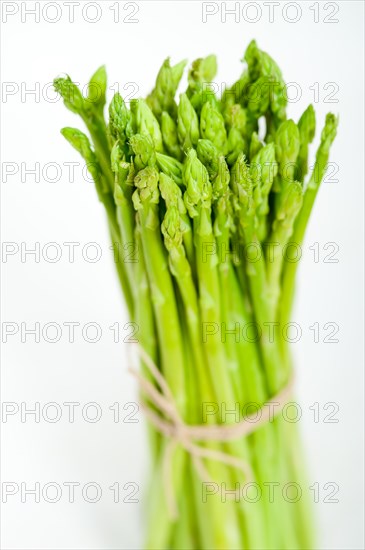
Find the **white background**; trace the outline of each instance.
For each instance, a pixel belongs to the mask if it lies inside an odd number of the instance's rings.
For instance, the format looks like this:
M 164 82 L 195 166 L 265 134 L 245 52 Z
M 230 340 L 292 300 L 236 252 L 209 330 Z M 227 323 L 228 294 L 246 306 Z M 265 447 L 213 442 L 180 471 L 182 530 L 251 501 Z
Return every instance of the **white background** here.
M 126 83 L 136 83 L 142 96 L 149 91 L 162 60 L 169 54 L 173 62 L 216 53 L 220 67 L 217 81 L 231 83 L 240 75 L 242 54 L 252 37 L 278 61 L 287 82 L 300 83 L 302 100 L 289 106 L 289 115 L 296 119 L 314 97 L 311 88 L 317 81 L 320 95 L 315 106 L 320 128 L 328 109 L 340 114 L 340 128 L 330 159 L 339 165 L 338 182 L 325 182 L 320 191 L 307 236 L 299 278 L 299 292 L 293 319 L 303 327 L 303 338 L 293 346 L 297 368 L 297 391 L 303 412 L 302 423 L 308 456 L 311 482 L 339 484 L 338 503 L 323 503 L 324 491 L 315 509 L 320 535 L 320 549 L 363 549 L 363 351 L 363 120 L 363 2 L 355 1 L 319 4 L 319 23 L 314 22 L 313 2 L 298 2 L 302 15 L 296 23 L 290 23 L 296 14 L 285 2 L 275 9 L 274 21 L 270 24 L 268 7 L 261 4 L 263 16 L 254 24 L 255 10 L 223 22 L 221 8 L 203 24 L 201 2 L 138 2 L 137 23 L 114 22 L 109 2 L 99 3 L 101 19 L 93 24 L 82 17 L 83 0 L 75 10 L 75 23 L 68 22 L 68 8 L 59 1 L 60 21 L 52 24 L 44 19 L 55 19 L 54 6 L 37 23 L 21 9 L 33 7 L 34 2 L 2 2 L 2 81 L 14 84 L 14 94 L 2 98 L 2 161 L 16 163 L 19 171 L 2 182 L 2 242 L 24 243 L 29 248 L 55 241 L 61 245 L 62 258 L 54 263 L 28 255 L 22 263 L 20 252 L 2 261 L 2 321 L 27 324 L 57 322 L 99 323 L 103 333 L 99 343 L 86 343 L 76 328 L 74 344 L 69 343 L 65 325 L 59 343 L 35 342 L 31 335 L 22 344 L 19 331 L 2 346 L 2 401 L 28 404 L 56 402 L 62 406 L 62 418 L 56 424 L 30 415 L 22 423 L 20 413 L 2 419 L 2 481 L 31 486 L 55 481 L 63 488 L 62 499 L 54 504 L 29 496 L 23 504 L 19 492 L 2 505 L 2 547 L 8 549 L 136 549 L 142 546 L 142 504 L 114 502 L 110 486 L 119 481 L 122 501 L 130 491 L 122 488 L 126 482 L 138 483 L 140 502 L 146 487 L 147 448 L 142 423 L 115 423 L 109 406 L 118 401 L 122 419 L 133 409 L 122 410 L 126 403 L 136 401 L 136 389 L 125 369 L 130 362 L 127 343 L 114 343 L 110 326 L 118 322 L 122 328 L 127 318 L 114 270 L 102 208 L 96 198 L 92 184 L 84 181 L 80 164 L 71 183 L 66 163 L 81 161 L 59 134 L 61 126 L 82 124 L 59 102 L 46 100 L 55 97 L 47 86 L 58 73 L 66 72 L 83 85 L 98 66 L 107 63 L 110 86 L 118 82 L 121 90 Z M 338 344 L 322 343 L 327 331 L 321 331 L 321 343 L 314 343 L 310 325 L 334 322 L 340 327 Z M 96 505 L 83 501 L 80 489 L 88 482 L 98 482 L 104 494 Z M 98 402 L 102 409 L 102 420 L 93 424 L 82 419 L 81 408 L 88 402 Z M 101 261 L 89 263 L 80 254 L 84 244 L 96 241 L 102 249 Z M 338 263 L 323 263 L 323 246 L 330 241 L 339 244 Z M 336 402 L 338 423 L 323 423 L 325 403 Z M 37 183 L 33 174 L 23 177 L 22 171 L 38 163 L 45 171 Z M 79 402 L 74 423 L 68 422 L 65 402 Z M 69 503 L 64 481 L 81 483 L 75 490 L 75 503 Z M 65 242 L 79 242 L 74 263 L 69 263 Z M 332 88 L 323 89 L 331 81 L 339 87 L 332 105 L 324 100 Z M 315 264 L 310 246 L 319 242 L 321 262 Z M 4 22 L 5 5 L 20 8 Z M 312 405 L 319 402 L 320 422 L 314 423 Z M 20 93 L 39 85 L 40 97 Z M 60 164 L 59 179 L 55 170 L 43 168 L 50 162 Z M 120 3 L 120 20 L 132 12 L 133 6 L 124 11 Z M 96 11 L 90 6 L 85 17 L 94 19 Z M 325 17 L 340 21 L 323 23 Z M 330 17 L 337 5 L 339 12 Z

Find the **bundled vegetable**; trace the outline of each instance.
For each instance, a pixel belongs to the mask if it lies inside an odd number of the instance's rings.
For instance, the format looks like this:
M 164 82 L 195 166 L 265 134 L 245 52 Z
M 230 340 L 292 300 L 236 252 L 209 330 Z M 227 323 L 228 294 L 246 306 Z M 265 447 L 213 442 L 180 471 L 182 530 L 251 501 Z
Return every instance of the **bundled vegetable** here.
M 287 118 L 285 84 L 277 64 L 252 41 L 245 54 L 246 68 L 238 81 L 218 98 L 211 83 L 216 73 L 216 59 L 213 55 L 194 61 L 188 75 L 188 85 L 177 101 L 176 94 L 186 65 L 185 61 L 173 66 L 165 59 L 149 97 L 130 101 L 130 109 L 117 92 L 110 103 L 108 123 L 104 118 L 107 82 L 103 66 L 91 77 L 89 97 L 84 97 L 69 77 L 56 79 L 54 83 L 66 106 L 84 120 L 91 139 L 75 128 L 64 128 L 61 133 L 83 157 L 95 182 L 97 194 L 105 208 L 112 242 L 121 251 L 133 246 L 138 261 L 124 263 L 122 255 L 116 255 L 117 270 L 131 320 L 138 322 L 141 353 L 140 393 L 151 421 L 150 434 L 153 473 L 148 502 L 145 546 L 149 549 L 314 549 L 311 507 L 296 425 L 277 413 L 265 421 L 259 420 L 268 401 L 290 394 L 292 375 L 291 357 L 282 330 L 290 319 L 297 265 L 288 252 L 291 247 L 301 247 L 313 204 L 328 163 L 329 150 L 337 132 L 337 117 L 328 113 L 313 168 L 307 180 L 309 148 L 315 133 L 315 112 L 310 104 L 297 123 Z M 246 430 L 248 419 L 253 423 L 252 406 L 256 406 L 257 425 Z M 297 496 L 288 496 L 288 487 L 297 490 Z M 278 400 L 279 412 L 286 403 Z

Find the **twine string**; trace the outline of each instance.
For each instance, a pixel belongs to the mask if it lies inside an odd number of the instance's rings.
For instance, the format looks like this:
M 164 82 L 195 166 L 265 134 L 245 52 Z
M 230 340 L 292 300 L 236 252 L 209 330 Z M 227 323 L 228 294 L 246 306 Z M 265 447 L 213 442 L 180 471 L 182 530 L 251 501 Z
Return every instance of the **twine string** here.
M 176 500 L 173 489 L 172 468 L 173 453 L 179 443 L 191 457 L 196 471 L 203 482 L 209 483 L 213 481 L 204 463 L 204 459 L 214 460 L 242 471 L 247 479 L 252 479 L 252 471 L 249 463 L 242 459 L 223 451 L 199 445 L 195 441 L 212 441 L 222 443 L 235 440 L 247 436 L 279 414 L 291 397 L 293 385 L 292 378 L 286 386 L 264 405 L 276 405 L 276 409 L 262 406 L 259 410 L 261 414 L 259 418 L 254 414 L 248 415 L 236 424 L 222 425 L 189 425 L 184 422 L 177 408 L 171 391 L 166 380 L 152 359 L 141 346 L 137 344 L 138 353 L 145 366 L 160 389 L 155 386 L 138 371 L 130 367 L 129 371 L 137 381 L 140 389 L 159 412 L 165 414 L 165 419 L 144 400 L 141 403 L 141 409 L 154 427 L 168 439 L 164 450 L 162 466 L 164 488 L 169 514 L 172 520 L 178 519 L 178 512 Z M 239 489 L 231 493 L 234 498 L 239 498 Z

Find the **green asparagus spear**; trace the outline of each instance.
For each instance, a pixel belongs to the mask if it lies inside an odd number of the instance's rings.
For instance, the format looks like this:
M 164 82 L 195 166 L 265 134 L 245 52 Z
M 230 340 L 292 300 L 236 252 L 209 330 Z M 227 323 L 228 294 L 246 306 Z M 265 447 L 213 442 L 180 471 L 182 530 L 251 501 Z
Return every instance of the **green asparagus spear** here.
M 313 106 L 309 105 L 307 109 L 304 112 L 299 120 L 298 125 L 300 140 L 300 145 L 297 162 L 297 178 L 303 182 L 306 175 L 308 171 L 308 151 L 310 143 L 312 143 L 315 133 L 316 120 L 315 119 L 315 112 Z
M 156 153 L 157 164 L 160 170 L 173 179 L 178 185 L 182 186 L 183 182 L 182 177 L 182 164 L 177 160 L 173 157 L 159 153 Z
M 177 132 L 179 141 L 183 150 L 186 151 L 192 147 L 195 147 L 200 137 L 199 130 L 199 122 L 198 117 L 186 94 L 181 94 L 178 109 L 178 117 Z
M 171 67 L 169 57 L 164 62 L 157 76 L 156 80 L 155 87 L 146 99 L 147 103 L 152 110 L 156 118 L 160 121 L 163 111 L 168 112 L 175 120 L 177 108 L 175 100 L 175 95 L 187 61 L 183 61 L 174 67 Z
M 200 131 L 203 139 L 209 139 L 222 154 L 225 152 L 227 144 L 227 134 L 222 114 L 219 111 L 212 103 L 206 102 L 203 106 L 200 117 Z
M 119 145 L 128 161 L 130 157 L 130 149 L 128 143 L 133 134 L 132 117 L 131 113 L 127 108 L 124 101 L 118 92 L 113 97 L 109 107 L 109 122 L 108 129 L 112 145 L 118 140 Z
M 296 246 L 301 246 L 303 242 L 305 232 L 318 191 L 326 170 L 329 157 L 330 148 L 337 134 L 338 119 L 333 114 L 329 113 L 326 117 L 325 125 L 322 131 L 320 144 L 316 156 L 316 160 L 309 183 L 304 191 L 303 204 L 300 212 L 297 217 L 294 228 L 292 239 Z M 284 270 L 282 288 L 281 313 L 281 323 L 286 323 L 289 319 L 294 292 L 295 274 L 299 263 L 287 261 L 284 266 Z
M 138 133 L 149 136 L 152 138 L 156 152 L 163 152 L 163 145 L 161 132 L 159 124 L 153 113 L 144 99 L 133 99 L 130 105 L 135 133 Z
M 95 154 L 92 150 L 87 136 L 77 129 L 71 128 L 63 128 L 61 133 L 74 148 L 79 152 L 86 162 L 88 169 L 94 180 L 95 185 L 99 200 L 101 201 L 106 211 L 111 238 L 114 245 L 118 247 L 116 261 L 116 265 L 119 277 L 130 315 L 133 316 L 134 307 L 131 283 L 128 277 L 126 268 L 121 257 L 121 253 L 124 244 L 121 238 L 113 195 L 109 190 L 109 184 L 105 181 Z
M 108 141 L 105 122 L 101 106 L 103 99 L 98 103 L 94 103 L 83 96 L 78 87 L 74 84 L 69 76 L 65 78 L 56 78 L 54 81 L 54 88 L 60 94 L 64 101 L 65 106 L 71 111 L 79 115 L 86 125 L 91 136 L 97 158 L 105 178 L 108 183 L 110 191 L 113 192 L 114 186 L 114 178 L 110 166 L 110 149 Z M 99 80 L 107 76 L 101 69 L 97 74 Z
M 170 116 L 168 112 L 164 111 L 161 116 L 161 129 L 163 141 L 165 148 L 169 155 L 181 161 L 183 156 L 178 139 L 177 132 L 177 126 L 174 119 Z

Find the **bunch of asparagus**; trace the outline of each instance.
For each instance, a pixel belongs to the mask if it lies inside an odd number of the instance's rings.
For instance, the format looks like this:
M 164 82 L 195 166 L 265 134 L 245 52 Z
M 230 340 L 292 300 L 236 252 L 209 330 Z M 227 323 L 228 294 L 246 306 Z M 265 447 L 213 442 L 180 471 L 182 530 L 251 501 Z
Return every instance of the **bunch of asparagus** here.
M 69 77 L 53 81 L 67 108 L 81 116 L 92 139 L 77 129 L 66 127 L 61 132 L 85 160 L 95 183 L 97 194 L 106 211 L 112 241 L 115 247 L 117 270 L 131 319 L 139 325 L 139 343 L 164 375 L 185 424 L 237 422 L 236 414 L 201 416 L 207 403 L 230 409 L 253 402 L 261 406 L 283 388 L 291 378 L 292 367 L 288 347 L 281 330 L 290 319 L 297 263 L 289 256 L 290 246 L 300 246 L 336 133 L 337 119 L 328 113 L 313 168 L 308 178 L 308 150 L 315 133 L 315 112 L 310 104 L 297 123 L 287 118 L 285 84 L 277 64 L 252 41 L 243 56 L 246 66 L 240 78 L 218 98 L 212 85 L 217 69 L 215 55 L 195 60 L 188 73 L 188 87 L 175 102 L 186 61 L 173 66 L 165 59 L 149 97 L 130 101 L 130 109 L 117 92 L 109 105 L 109 122 L 104 119 L 107 83 L 105 70 L 102 66 L 91 78 L 88 97 L 84 97 Z M 153 467 L 146 524 L 146 547 L 150 549 L 313 549 L 312 517 L 296 427 L 279 416 L 247 437 L 228 442 L 204 442 L 205 447 L 231 454 L 249 464 L 253 476 L 246 480 L 239 469 L 217 460 L 206 460 L 206 467 L 217 486 L 202 482 L 190 454 L 179 445 L 172 458 L 172 488 L 178 503 L 179 518 L 171 519 L 165 498 L 163 465 L 167 441 L 153 426 L 149 429 Z M 299 499 L 283 498 L 283 490 L 289 482 L 302 491 Z M 242 498 L 225 496 L 225 490 L 242 488 Z M 256 336 L 242 337 L 242 327 L 254 327 Z M 137 261 L 123 261 L 123 252 L 130 250 Z M 257 491 L 258 498 L 248 496 L 249 487 Z M 142 365 L 145 378 L 151 375 Z

